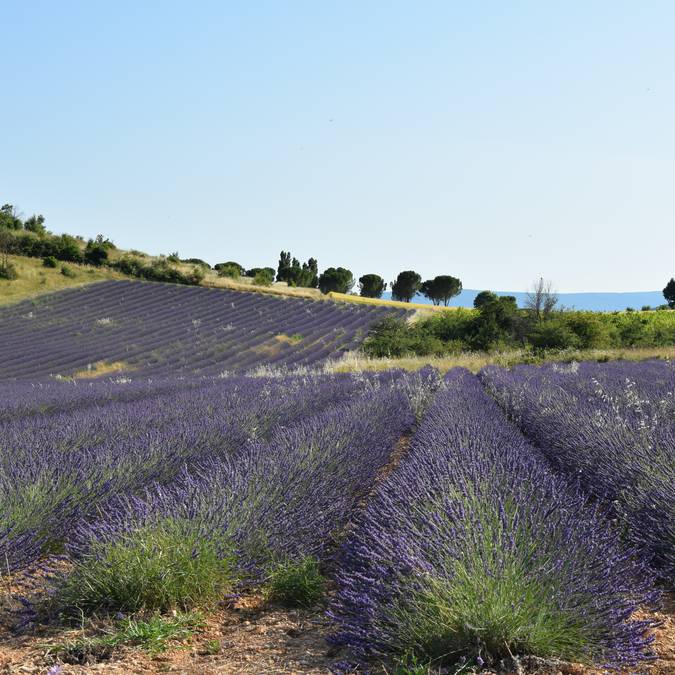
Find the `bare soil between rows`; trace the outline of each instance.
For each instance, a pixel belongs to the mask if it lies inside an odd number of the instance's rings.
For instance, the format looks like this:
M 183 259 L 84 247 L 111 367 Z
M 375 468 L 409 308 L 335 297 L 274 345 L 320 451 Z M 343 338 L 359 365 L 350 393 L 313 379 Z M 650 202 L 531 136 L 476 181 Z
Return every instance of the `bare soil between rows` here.
M 60 666 L 59 674 L 76 675 L 95 672 L 136 674 L 140 673 L 227 674 L 307 674 L 328 673 L 332 664 L 346 658 L 345 653 L 330 646 L 326 640 L 332 629 L 323 607 L 306 610 L 291 610 L 267 604 L 259 594 L 246 595 L 205 615 L 205 623 L 189 640 L 173 645 L 165 652 L 152 656 L 138 648 L 120 647 L 102 661 L 78 665 L 61 663 L 49 654 L 45 645 L 61 643 L 96 634 L 96 627 L 85 630 L 60 626 L 34 626 L 24 633 L 12 633 L 16 619 L 11 610 L 17 607 L 16 596 L 23 591 L 21 578 L 10 585 L 5 584 L 0 605 L 0 673 L 46 673 L 56 665 Z M 662 610 L 651 615 L 663 623 L 654 630 L 657 660 L 626 672 L 639 672 L 651 675 L 672 675 L 675 671 L 675 594 L 669 594 Z M 523 659 L 519 662 L 484 672 L 578 675 L 582 673 L 598 674 L 606 671 L 570 664 L 532 659 Z M 385 667 L 374 664 L 370 672 L 386 673 Z M 211 653 L 217 642 L 218 653 Z

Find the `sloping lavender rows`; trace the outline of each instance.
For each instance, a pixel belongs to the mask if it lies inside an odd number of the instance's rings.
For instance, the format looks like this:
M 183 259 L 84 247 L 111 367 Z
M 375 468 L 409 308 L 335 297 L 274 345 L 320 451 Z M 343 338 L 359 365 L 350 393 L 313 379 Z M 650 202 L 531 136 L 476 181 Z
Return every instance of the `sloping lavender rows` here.
M 327 377 L 261 378 L 235 377 L 197 382 L 177 381 L 172 390 L 168 384 L 99 382 L 78 388 L 59 383 L 29 389 L 16 384 L 0 385 L 0 392 L 9 395 L 17 389 L 27 405 L 15 407 L 0 424 L 0 551 L 4 565 L 14 569 L 30 563 L 50 547 L 66 539 L 74 524 L 87 519 L 105 502 L 119 495 L 141 494 L 150 483 L 170 484 L 185 465 L 233 455 L 252 443 L 263 442 L 281 428 L 289 428 L 344 402 L 355 400 L 380 387 L 397 389 L 400 374 L 363 378 L 341 375 Z M 59 408 L 55 400 L 59 391 L 78 394 Z M 33 392 L 33 413 L 24 397 Z
M 643 547 L 668 584 L 675 584 L 675 366 L 663 360 L 639 363 L 586 364 L 538 368 L 523 366 L 508 371 L 489 367 L 480 376 L 488 390 L 529 438 L 540 447 L 558 470 L 579 480 L 586 491 L 603 501 L 624 524 L 630 541 Z
M 187 522 L 200 536 L 233 547 L 241 575 L 249 583 L 262 580 L 268 565 L 277 560 L 297 560 L 309 555 L 324 559 L 336 537 L 374 481 L 377 470 L 386 464 L 396 443 L 412 426 L 414 417 L 410 403 L 399 387 L 386 385 L 373 388 L 366 399 L 336 406 L 291 427 L 280 428 L 269 441 L 250 444 L 235 455 L 195 463 L 169 488 L 155 486 L 141 499 L 119 499 L 108 505 L 104 517 L 98 521 L 82 525 L 68 547 L 73 559 L 105 553 L 105 544 L 113 544 L 128 533 L 165 522 Z
M 623 665 L 642 660 L 650 640 L 643 635 L 648 623 L 629 619 L 636 607 L 654 601 L 648 569 L 621 542 L 605 519 L 574 490 L 552 472 L 542 454 L 524 440 L 482 388 L 477 378 L 464 371 L 451 371 L 416 434 L 408 455 L 377 491 L 339 556 L 338 593 L 330 612 L 339 626 L 334 642 L 350 647 L 357 660 L 410 652 L 422 659 L 456 662 L 463 657 L 479 664 L 513 652 Z
M 0 310 L 0 332 L 4 336 L 0 348 L 0 379 L 36 377 L 70 373 L 98 361 L 124 361 L 145 374 L 185 373 L 216 374 L 225 371 L 241 372 L 253 366 L 268 363 L 278 365 L 311 365 L 358 345 L 372 324 L 386 316 L 404 315 L 404 310 L 269 296 L 261 294 L 143 282 L 110 281 L 60 292 Z

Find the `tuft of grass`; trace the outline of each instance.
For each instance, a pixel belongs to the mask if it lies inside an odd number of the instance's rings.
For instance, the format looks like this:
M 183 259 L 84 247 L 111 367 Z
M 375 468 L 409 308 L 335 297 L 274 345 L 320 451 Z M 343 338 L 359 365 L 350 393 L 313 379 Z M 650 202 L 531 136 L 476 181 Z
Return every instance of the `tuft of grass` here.
M 163 652 L 175 643 L 190 638 L 196 630 L 204 625 L 203 617 L 199 613 L 191 612 L 189 613 L 179 613 L 171 617 L 154 616 L 147 620 L 130 617 L 122 620 L 111 633 L 99 636 L 82 638 L 46 646 L 46 654 L 66 663 L 84 665 L 98 662 L 109 659 L 116 648 L 122 645 L 138 647 L 153 655 Z
M 84 557 L 76 561 L 74 569 L 56 591 L 53 601 L 61 612 L 89 614 L 98 610 L 133 612 L 144 610 L 164 612 L 176 608 L 185 610 L 213 604 L 229 590 L 234 582 L 234 557 L 222 554 L 226 547 L 204 539 L 190 529 L 189 523 L 166 520 L 124 534 L 116 541 L 95 543 Z
M 285 343 L 293 345 L 300 343 L 305 337 L 299 333 L 295 333 L 291 335 L 283 334 L 279 334 L 274 337 L 279 342 Z
M 19 273 L 15 265 L 11 261 L 7 260 L 0 260 L 0 280 L 13 281 L 19 278 Z
M 207 655 L 216 655 L 220 653 L 222 649 L 222 646 L 220 641 L 216 639 L 210 639 L 206 644 L 203 651 Z
M 268 601 L 276 602 L 289 607 L 309 607 L 320 601 L 324 593 L 326 580 L 319 570 L 319 563 L 315 558 L 308 556 L 297 562 L 288 561 L 277 564 L 270 573 L 268 581 L 264 589 L 265 596 Z
M 433 669 L 432 664 L 426 661 L 421 660 L 414 654 L 405 654 L 394 662 L 393 668 L 390 673 L 388 670 L 385 671 L 387 675 L 435 675 L 438 671 Z
M 104 361 L 100 361 L 93 364 L 89 364 L 87 368 L 76 371 L 72 376 L 73 379 L 89 379 L 96 378 L 101 376 L 108 375 L 130 370 L 131 369 L 129 365 L 123 361 L 108 362 Z
M 60 270 L 62 275 L 69 278 L 77 278 L 77 273 L 74 269 L 67 265 L 62 265 Z

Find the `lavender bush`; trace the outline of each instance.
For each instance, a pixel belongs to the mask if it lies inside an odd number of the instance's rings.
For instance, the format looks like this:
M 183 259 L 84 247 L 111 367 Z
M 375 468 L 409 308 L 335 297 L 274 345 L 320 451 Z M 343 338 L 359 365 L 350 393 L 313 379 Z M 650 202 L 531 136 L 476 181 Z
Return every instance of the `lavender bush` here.
M 76 567 L 57 594 L 61 603 L 84 610 L 102 607 L 128 610 L 159 606 L 157 596 L 175 597 L 176 593 L 153 587 L 149 597 L 138 589 L 147 587 L 139 579 L 156 576 L 153 571 L 186 537 L 210 545 L 209 555 L 216 551 L 228 569 L 234 567 L 240 584 L 262 583 L 275 564 L 326 558 L 334 541 L 372 484 L 379 468 L 386 464 L 396 442 L 413 425 L 414 417 L 409 400 L 394 386 L 382 386 L 370 392 L 367 399 L 339 405 L 290 427 L 280 427 L 269 441 L 250 444 L 228 457 L 213 458 L 188 468 L 171 487 L 154 486 L 141 498 L 119 497 L 108 504 L 102 519 L 80 525 L 67 547 Z M 130 570 L 127 560 L 141 547 L 146 554 L 142 563 Z M 173 589 L 184 574 L 172 574 L 167 569 L 162 580 Z
M 545 458 L 510 425 L 474 376 L 462 371 L 452 371 L 417 431 L 408 456 L 380 487 L 339 555 L 338 592 L 330 613 L 339 626 L 333 642 L 350 647 L 357 660 L 405 654 L 437 664 L 472 659 L 480 665 L 515 653 L 616 665 L 634 664 L 647 657 L 650 640 L 645 633 L 651 623 L 632 618 L 635 608 L 655 602 L 649 570 L 621 541 L 600 512 L 550 470 Z
M 333 407 L 383 389 L 401 389 L 401 374 L 370 377 L 338 376 L 322 377 L 255 378 L 239 377 L 193 381 L 155 382 L 124 384 L 104 382 L 76 387 L 62 383 L 25 390 L 21 385 L 2 385 L 2 390 L 10 394 L 17 388 L 19 393 L 0 425 L 0 551 L 4 567 L 14 570 L 33 561 L 46 551 L 59 550 L 77 523 L 89 520 L 114 497 L 141 495 L 150 484 L 169 486 L 184 467 L 231 456 L 254 443 L 263 443 L 281 429 L 290 429 Z M 24 405 L 17 403 L 27 392 Z
M 479 375 L 485 386 L 534 444 L 540 447 L 559 472 L 579 480 L 585 490 L 603 502 L 625 527 L 627 539 L 640 547 L 651 560 L 667 584 L 675 584 L 675 367 L 664 360 L 638 363 L 590 363 L 539 368 L 520 366 L 508 371 L 497 368 L 487 368 Z

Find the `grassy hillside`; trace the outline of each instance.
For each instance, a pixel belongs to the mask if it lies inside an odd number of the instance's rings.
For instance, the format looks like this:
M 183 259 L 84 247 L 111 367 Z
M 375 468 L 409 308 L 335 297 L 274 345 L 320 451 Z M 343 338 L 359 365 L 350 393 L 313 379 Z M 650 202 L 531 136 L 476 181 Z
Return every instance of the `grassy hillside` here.
M 12 255 L 10 259 L 17 269 L 18 278 L 11 281 L 0 279 L 0 305 L 9 304 L 73 286 L 77 286 L 106 279 L 117 279 L 132 278 L 106 266 L 96 267 L 71 263 L 58 262 L 57 268 L 44 268 L 41 258 L 35 258 Z M 218 276 L 217 270 L 204 269 L 204 278 L 200 285 L 205 287 L 244 291 L 280 296 L 318 300 L 330 300 L 396 308 L 417 309 L 424 314 L 449 308 L 404 303 L 366 298 L 336 293 L 325 295 L 315 288 L 291 287 L 285 282 L 275 282 L 269 287 L 253 285 L 253 278 L 243 276 L 236 279 Z M 137 257 L 147 263 L 159 260 L 161 256 L 153 256 L 116 249 L 109 252 L 112 263 L 128 255 Z M 195 265 L 181 263 L 171 265 L 184 274 L 189 274 Z M 71 278 L 60 273 L 62 265 L 66 265 L 74 273 Z
M 0 279 L 0 305 L 5 305 L 17 302 L 70 287 L 83 285 L 104 280 L 125 278 L 124 276 L 106 267 L 99 268 L 86 265 L 80 265 L 72 263 L 59 263 L 56 268 L 48 268 L 44 267 L 41 259 L 18 256 L 9 256 L 10 260 L 16 268 L 18 273 L 18 278 L 12 281 Z M 71 271 L 72 276 L 66 276 L 61 271 L 63 264 Z

